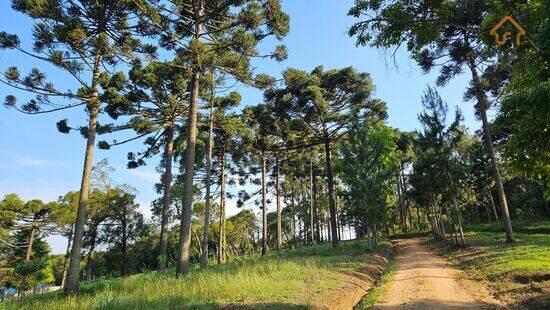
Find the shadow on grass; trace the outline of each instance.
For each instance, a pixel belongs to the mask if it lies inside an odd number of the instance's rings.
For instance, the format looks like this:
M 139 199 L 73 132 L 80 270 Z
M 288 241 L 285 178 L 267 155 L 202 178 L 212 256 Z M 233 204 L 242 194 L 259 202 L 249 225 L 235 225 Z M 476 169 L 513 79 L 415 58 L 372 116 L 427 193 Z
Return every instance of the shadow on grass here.
M 508 307 L 523 309 L 550 309 L 550 270 L 542 266 L 548 266 L 548 256 L 544 254 L 550 249 L 550 236 L 543 234 L 516 234 L 517 242 L 513 244 L 506 243 L 499 233 L 471 231 L 467 236 L 467 247 L 459 247 L 447 241 L 426 240 L 425 244 L 437 254 L 451 259 L 462 269 L 467 271 L 467 275 L 471 280 L 484 281 L 495 296 L 508 303 Z

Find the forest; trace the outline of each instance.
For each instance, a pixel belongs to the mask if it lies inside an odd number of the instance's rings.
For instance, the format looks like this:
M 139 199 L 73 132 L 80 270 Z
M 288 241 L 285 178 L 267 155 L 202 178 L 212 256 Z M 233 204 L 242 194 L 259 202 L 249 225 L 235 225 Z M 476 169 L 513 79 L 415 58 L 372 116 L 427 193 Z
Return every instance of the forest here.
M 109 309 L 232 308 L 304 308 L 349 309 L 392 309 L 396 305 L 409 303 L 411 309 L 472 308 L 483 306 L 538 310 L 550 305 L 550 3 L 546 1 L 518 1 L 460 0 L 454 1 L 350 0 L 347 14 L 353 25 L 338 25 L 357 49 L 378 49 L 394 54 L 401 51 L 426 74 L 437 74 L 436 82 L 408 99 L 421 104 L 421 111 L 393 111 L 376 90 L 378 81 L 354 66 L 333 68 L 320 63 L 313 70 L 284 65 L 292 51 L 284 45 L 294 23 L 281 0 L 12 0 L 10 13 L 23 15 L 31 21 L 32 37 L 23 37 L 9 29 L 0 29 L 0 83 L 4 106 L 0 118 L 23 113 L 29 126 L 39 115 L 53 115 L 59 134 L 81 136 L 85 143 L 71 145 L 82 153 L 80 183 L 54 201 L 0 190 L 0 275 L 1 309 L 50 309 L 101 308 Z M 481 299 L 471 287 L 454 293 L 465 300 L 439 298 L 401 301 L 405 293 L 394 294 L 396 278 L 405 277 L 405 265 L 416 264 L 417 251 L 430 253 L 422 262 L 449 262 L 488 292 Z M 138 189 L 113 177 L 117 169 L 110 163 L 114 149 L 124 149 L 128 169 L 137 171 L 153 164 L 161 178 L 149 180 L 158 197 L 147 206 L 137 202 Z M 507 23 L 504 45 L 496 42 L 491 30 L 504 16 L 514 16 L 526 30 L 521 42 L 514 40 L 517 29 Z M 390 113 L 415 113 L 418 129 L 406 130 L 388 124 Z M 442 95 L 444 87 L 466 76 L 461 107 Z M 67 242 L 65 254 L 53 254 L 47 238 L 60 235 Z M 32 69 L 12 65 L 9 57 L 28 58 L 44 64 Z M 279 76 L 267 75 L 257 61 L 283 65 Z M 261 90 L 262 102 L 249 102 L 242 87 Z M 463 110 L 474 111 L 478 128 L 467 128 Z M 365 266 L 377 269 L 371 282 L 353 274 L 367 273 Z M 373 288 L 357 292 L 345 281 Z M 63 76 L 64 84 L 50 79 L 53 71 Z M 236 202 L 237 213 L 228 215 L 230 202 Z M 426 287 L 437 295 L 437 282 Z M 354 292 L 344 297 L 336 291 Z

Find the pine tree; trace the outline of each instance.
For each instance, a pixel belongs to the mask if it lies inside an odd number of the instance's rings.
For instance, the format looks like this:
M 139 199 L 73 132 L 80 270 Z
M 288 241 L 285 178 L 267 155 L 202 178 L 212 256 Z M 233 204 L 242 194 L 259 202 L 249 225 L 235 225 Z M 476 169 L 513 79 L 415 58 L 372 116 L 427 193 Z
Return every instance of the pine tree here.
M 99 143 L 100 148 L 106 149 L 139 139 L 144 139 L 145 150 L 137 153 L 131 151 L 128 155 L 128 168 L 133 169 L 146 164 L 146 159 L 162 151 L 162 160 L 160 165 L 162 170 L 162 179 L 158 191 L 162 193 L 161 225 L 158 258 L 158 270 L 162 272 L 166 266 L 166 256 L 168 236 L 168 221 L 171 202 L 172 164 L 177 153 L 175 142 L 182 123 L 188 113 L 189 87 L 188 73 L 176 61 L 154 62 L 144 65 L 140 61 L 135 61 L 130 71 L 128 80 L 119 82 L 125 85 L 121 92 L 124 96 L 122 100 L 118 95 L 109 97 L 109 114 L 116 119 L 123 115 L 131 117 L 127 124 L 109 126 L 109 132 L 131 129 L 135 132 L 134 136 L 122 141 L 103 141 Z
M 87 139 L 78 209 L 65 293 L 72 294 L 79 290 L 80 259 L 85 220 L 90 184 L 90 175 L 93 162 L 93 155 L 96 133 L 101 127 L 98 123 L 98 116 L 102 109 L 103 97 L 112 93 L 112 89 L 101 89 L 100 80 L 110 74 L 103 68 L 109 68 L 120 60 L 137 57 L 135 52 L 154 52 L 154 48 L 141 44 L 133 35 L 138 30 L 146 33 L 150 30 L 142 23 L 141 16 L 135 14 L 137 1 L 119 0 L 113 1 L 109 0 L 91 1 L 87 0 L 69 1 L 46 1 L 12 0 L 12 8 L 29 16 L 35 20 L 33 31 L 33 51 L 26 51 L 16 35 L 0 32 L 0 49 L 15 49 L 29 56 L 53 65 L 62 70 L 78 85 L 78 89 L 73 91 L 65 91 L 48 81 L 46 74 L 35 68 L 26 77 L 22 77 L 18 69 L 14 67 L 8 67 L 1 80 L 15 88 L 36 94 L 36 98 L 22 105 L 18 105 L 16 97 L 12 95 L 6 96 L 5 104 L 27 114 L 37 114 L 58 111 L 70 108 L 84 106 L 89 116 L 88 125 L 81 128 L 81 132 Z M 57 123 L 59 131 L 67 133 L 70 129 L 66 119 Z
M 337 222 L 332 155 L 333 155 L 332 145 L 347 133 L 347 128 L 354 112 L 362 118 L 370 114 L 384 114 L 384 104 L 371 98 L 371 93 L 373 89 L 372 81 L 367 73 L 359 73 L 351 67 L 325 71 L 323 67 L 317 67 L 310 73 L 294 69 L 288 69 L 283 74 L 284 88 L 271 88 L 266 91 L 265 96 L 276 112 L 282 118 L 293 119 L 303 123 L 300 127 L 305 128 L 306 132 L 291 148 L 302 148 L 320 144 L 324 146 L 326 170 L 327 175 L 331 230 L 331 239 L 334 247 L 338 246 L 338 226 Z
M 185 276 L 189 271 L 189 258 L 191 239 L 190 231 L 193 191 L 193 183 L 197 129 L 197 119 L 199 104 L 199 92 L 202 75 L 207 71 L 216 68 L 242 82 L 253 84 L 250 66 L 250 57 L 271 57 L 279 60 L 286 58 L 286 49 L 279 45 L 271 55 L 261 55 L 256 49 L 260 42 L 272 35 L 281 40 L 288 31 L 288 16 L 281 11 L 281 6 L 279 0 L 249 0 L 236 2 L 228 0 L 218 1 L 188 0 L 163 2 L 149 1 L 149 7 L 143 7 L 152 24 L 162 31 L 161 43 L 164 47 L 176 50 L 177 54 L 189 64 L 191 75 L 191 90 L 190 105 L 187 123 L 187 137 L 184 167 L 185 171 L 183 195 L 184 200 L 181 220 L 176 276 Z
M 429 71 L 436 67 L 440 67 L 440 74 L 437 81 L 437 86 L 442 86 L 461 73 L 465 67 L 469 70 L 472 78 L 464 99 L 477 101 L 475 107 L 477 115 L 481 118 L 487 152 L 491 160 L 493 175 L 503 215 L 507 242 L 514 242 L 515 240 L 508 210 L 508 206 L 493 142 L 487 112 L 492 104 L 487 94 L 490 88 L 482 76 L 492 68 L 483 64 L 488 60 L 494 59 L 496 55 L 495 43 L 488 38 L 490 29 L 497 21 L 492 13 L 495 3 L 478 0 L 444 1 L 437 2 L 429 1 L 414 2 L 403 0 L 385 3 L 380 3 L 376 1 L 360 0 L 349 10 L 349 15 L 358 18 L 367 17 L 351 26 L 348 35 L 356 37 L 357 44 L 388 48 L 393 47 L 398 48 L 404 44 L 423 69 Z

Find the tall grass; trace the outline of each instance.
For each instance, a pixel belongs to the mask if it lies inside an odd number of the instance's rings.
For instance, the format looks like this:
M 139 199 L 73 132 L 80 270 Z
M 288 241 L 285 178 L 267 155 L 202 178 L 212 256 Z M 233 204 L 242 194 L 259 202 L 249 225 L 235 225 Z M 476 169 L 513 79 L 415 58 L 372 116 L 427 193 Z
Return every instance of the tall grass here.
M 240 304 L 269 306 L 275 308 L 286 308 L 292 305 L 305 307 L 313 302 L 316 297 L 342 282 L 342 272 L 359 268 L 368 263 L 368 244 L 362 241 L 344 243 L 337 249 L 332 249 L 330 244 L 326 244 L 276 252 L 266 257 L 239 258 L 222 265 L 214 265 L 203 271 L 195 269 L 184 279 L 176 279 L 172 270 L 164 273 L 150 272 L 123 278 L 99 281 L 83 285 L 80 294 L 66 298 L 57 292 L 3 304 L 0 308 L 53 309 L 190 309 L 215 309 L 228 304 Z

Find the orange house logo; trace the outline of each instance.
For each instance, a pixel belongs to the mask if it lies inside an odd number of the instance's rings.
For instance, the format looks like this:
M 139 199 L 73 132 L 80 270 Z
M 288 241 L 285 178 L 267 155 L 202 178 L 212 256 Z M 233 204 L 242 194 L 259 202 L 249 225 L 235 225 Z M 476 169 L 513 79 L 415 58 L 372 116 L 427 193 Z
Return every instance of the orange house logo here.
M 519 24 L 515 19 L 510 16 L 505 16 L 491 29 L 490 34 L 495 37 L 495 40 L 498 45 L 504 45 L 512 35 L 512 32 L 508 31 L 504 29 L 500 29 L 507 23 L 510 23 L 517 31 L 515 37 L 515 41 L 516 45 L 519 45 L 521 41 L 521 36 L 525 36 L 526 32 Z

